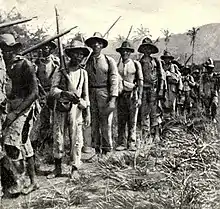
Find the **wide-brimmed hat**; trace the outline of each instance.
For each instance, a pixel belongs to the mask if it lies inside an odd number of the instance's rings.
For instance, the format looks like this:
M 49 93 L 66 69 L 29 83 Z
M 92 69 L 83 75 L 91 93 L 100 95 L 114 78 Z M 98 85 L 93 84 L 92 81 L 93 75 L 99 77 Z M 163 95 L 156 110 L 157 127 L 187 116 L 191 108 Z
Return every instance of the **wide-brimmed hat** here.
M 53 49 L 57 48 L 57 45 L 55 41 L 53 39 L 52 41 L 45 43 L 47 44 L 42 45 L 42 47 L 46 45 L 52 46 L 50 47 Z M 46 35 L 48 36 L 44 36 L 42 41 L 44 41 L 50 38 L 50 36 Z
M 1 34 L 0 37 L 0 47 L 9 47 L 13 49 L 15 48 L 19 48 L 23 46 L 22 45 L 20 42 L 16 42 L 14 36 L 11 34 Z
M 160 57 L 162 60 L 167 59 L 173 60 L 174 58 L 171 54 L 171 53 L 165 50 L 164 51 L 164 52 L 162 56 Z
M 78 40 L 73 40 L 70 44 L 66 46 L 65 50 L 65 54 L 66 52 L 67 56 L 70 56 L 70 51 L 72 51 L 81 50 L 84 54 L 85 57 L 89 55 L 90 51 L 84 44 L 84 43 Z
M 116 49 L 116 51 L 120 53 L 122 50 L 128 50 L 133 53 L 134 51 L 134 49 L 130 43 L 131 42 L 125 41 L 124 41 L 121 46 L 121 47 Z
M 192 70 L 192 73 L 195 74 L 199 74 L 200 72 L 201 71 L 197 68 L 196 68 Z
M 92 37 L 89 38 L 85 40 L 85 44 L 90 47 L 93 42 L 96 41 L 101 41 L 103 44 L 103 48 L 106 48 L 108 45 L 108 41 L 102 37 L 101 33 L 97 32 L 95 32 Z
M 144 38 L 141 45 L 139 46 L 138 51 L 138 52 L 142 53 L 145 51 L 143 49 L 146 47 L 150 47 L 152 51 L 153 54 L 155 54 L 159 52 L 159 51 L 158 47 L 154 44 L 153 43 L 151 39 L 147 37 L 145 38 Z
M 205 67 L 214 68 L 215 67 L 214 62 L 212 58 L 209 58 L 205 63 L 204 65 Z

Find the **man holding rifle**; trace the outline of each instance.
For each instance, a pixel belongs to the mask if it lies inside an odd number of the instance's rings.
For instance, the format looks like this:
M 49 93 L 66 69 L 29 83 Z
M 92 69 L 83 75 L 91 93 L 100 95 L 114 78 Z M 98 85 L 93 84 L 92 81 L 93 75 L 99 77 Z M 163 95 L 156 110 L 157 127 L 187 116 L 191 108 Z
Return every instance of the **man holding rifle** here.
M 70 150 L 71 172 L 70 177 L 74 178 L 81 164 L 81 152 L 83 144 L 83 124 L 88 127 L 90 124 L 90 107 L 88 88 L 88 79 L 87 72 L 81 67 L 81 63 L 84 58 L 88 56 L 90 52 L 88 48 L 84 46 L 84 44 L 78 40 L 74 40 L 70 45 L 66 47 L 65 52 L 70 59 L 70 60 L 66 65 L 67 67 L 55 72 L 52 82 L 51 94 L 55 99 L 54 110 L 53 127 L 54 149 L 55 169 L 53 173 L 48 176 L 48 178 L 53 178 L 61 176 L 62 172 L 61 165 L 62 158 L 64 153 L 64 143 L 66 139 L 70 139 Z M 83 110 L 85 110 L 86 114 L 82 114 Z M 64 134 L 68 132 L 68 135 Z

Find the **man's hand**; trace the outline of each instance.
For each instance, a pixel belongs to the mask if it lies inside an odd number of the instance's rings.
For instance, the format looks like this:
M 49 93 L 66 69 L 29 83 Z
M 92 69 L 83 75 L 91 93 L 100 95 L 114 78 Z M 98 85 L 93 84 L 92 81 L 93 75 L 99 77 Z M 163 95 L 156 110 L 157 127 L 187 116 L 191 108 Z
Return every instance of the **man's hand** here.
M 85 127 L 89 127 L 91 123 L 91 116 L 89 115 L 88 114 L 85 118 L 84 122 L 85 126 Z
M 78 105 L 79 109 L 86 109 L 87 105 L 87 102 L 83 99 L 80 98 L 79 101 Z
M 108 103 L 107 106 L 107 110 L 108 108 L 107 112 L 109 112 L 109 113 L 115 110 L 116 106 L 116 97 L 112 97 Z
M 171 74 L 169 70 L 166 71 L 166 76 L 171 76 Z
M 159 100 L 164 99 L 164 94 L 163 90 L 160 90 L 158 93 L 158 98 Z
M 136 107 L 139 108 L 141 106 L 142 102 L 141 98 L 140 100 L 139 98 L 136 102 Z
M 79 102 L 79 97 L 74 93 L 67 91 L 62 91 L 61 93 L 61 97 L 70 101 L 74 103 L 72 104 L 78 104 Z

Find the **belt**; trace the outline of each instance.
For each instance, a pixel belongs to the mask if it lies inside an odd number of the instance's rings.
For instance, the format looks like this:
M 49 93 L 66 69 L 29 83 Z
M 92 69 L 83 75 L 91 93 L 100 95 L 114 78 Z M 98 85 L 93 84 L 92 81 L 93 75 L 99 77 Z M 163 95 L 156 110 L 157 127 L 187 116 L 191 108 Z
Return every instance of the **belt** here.
M 90 88 L 107 88 L 109 86 L 105 85 L 99 85 L 95 86 L 90 86 Z

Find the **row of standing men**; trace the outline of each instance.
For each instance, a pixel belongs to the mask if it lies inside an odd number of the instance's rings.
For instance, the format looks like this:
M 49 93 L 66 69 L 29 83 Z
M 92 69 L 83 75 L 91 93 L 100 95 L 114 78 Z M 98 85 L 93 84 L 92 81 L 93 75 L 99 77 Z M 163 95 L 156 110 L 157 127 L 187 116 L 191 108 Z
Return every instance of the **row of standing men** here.
M 186 68 L 181 75 L 178 65 L 171 63 L 174 58 L 166 50 L 160 60 L 153 57 L 159 50 L 150 38 L 144 38 L 137 51 L 143 55 L 140 61 L 132 60 L 130 56 L 135 50 L 127 40 L 116 51 L 120 54 L 122 62 L 116 63 L 112 57 L 103 54 L 102 50 L 108 46 L 108 41 L 102 37 L 100 33 L 96 33 L 86 40 L 85 44 L 77 40 L 73 40 L 64 50 L 68 57 L 68 61 L 65 69 L 60 68 L 60 60 L 51 53 L 56 47 L 56 43 L 52 41 L 42 47 L 42 57 L 38 58 L 34 64 L 18 54 L 22 45 L 10 34 L 0 34 L 0 46 L 2 50 L 6 64 L 7 74 L 12 84 L 10 93 L 7 97 L 7 116 L 2 125 L 3 147 L 6 153 L 8 168 L 14 174 L 16 183 L 8 189 L 9 193 L 15 193 L 22 190 L 26 194 L 38 188 L 38 185 L 35 180 L 34 153 L 32 146 L 41 139 L 51 130 L 53 141 L 53 150 L 55 165 L 55 169 L 47 178 L 52 178 L 60 176 L 62 172 L 61 166 L 62 158 L 65 152 L 64 146 L 65 141 L 69 140 L 71 168 L 70 175 L 73 179 L 81 164 L 81 155 L 83 144 L 83 128 L 91 125 L 92 146 L 95 148 L 96 156 L 112 154 L 113 146 L 112 132 L 113 112 L 117 109 L 118 138 L 116 142 L 116 150 L 128 149 L 134 151 L 140 146 L 136 139 L 136 132 L 138 113 L 140 111 L 141 125 L 141 141 L 145 143 L 152 139 L 157 143 L 160 139 L 160 126 L 162 122 L 175 116 L 177 110 L 176 105 L 178 100 L 180 105 L 180 112 L 184 113 L 185 109 L 189 110 L 189 93 L 197 84 Z M 218 92 L 216 84 L 212 78 L 214 66 L 211 59 L 206 64 L 208 75 L 202 81 L 198 92 L 204 98 L 207 112 L 211 110 L 212 116 L 215 120 Z M 28 187 L 23 189 L 20 178 L 23 173 L 20 169 L 25 160 L 27 164 L 27 170 L 31 183 Z M 2 65 L 2 88 L 3 89 L 6 73 L 4 65 Z M 4 109 L 6 94 L 2 89 L 2 109 Z M 90 55 L 89 47 L 93 50 L 86 64 L 82 65 L 82 60 Z M 35 131 L 37 126 L 40 132 Z M 43 91 L 43 96 L 38 97 Z M 126 135 L 126 124 L 128 131 Z M 39 115 L 36 120 L 35 115 Z

